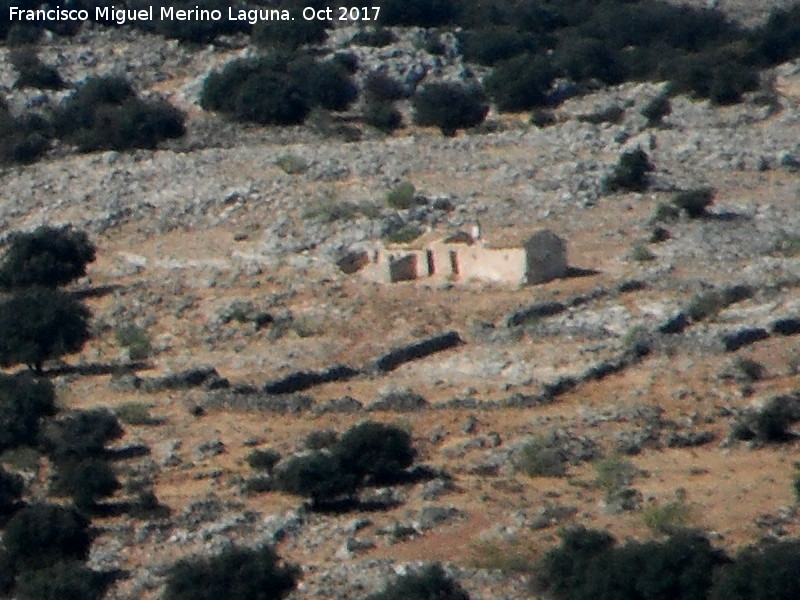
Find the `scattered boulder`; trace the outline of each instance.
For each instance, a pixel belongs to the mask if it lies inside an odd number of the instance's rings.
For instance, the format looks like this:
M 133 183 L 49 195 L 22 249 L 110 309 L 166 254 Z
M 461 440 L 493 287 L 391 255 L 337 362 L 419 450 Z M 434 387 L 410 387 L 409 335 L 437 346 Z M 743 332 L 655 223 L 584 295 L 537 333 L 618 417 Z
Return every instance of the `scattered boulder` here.
M 113 373 L 108 386 L 114 391 L 121 392 L 133 392 L 139 390 L 142 381 L 143 380 L 133 373 Z
M 451 479 L 440 477 L 429 482 L 422 486 L 419 493 L 421 498 L 424 500 L 435 500 L 442 496 L 456 490 L 455 486 Z
M 680 432 L 674 431 L 666 434 L 664 441 L 667 447 L 674 448 L 681 448 L 701 446 L 711 442 L 715 439 L 715 435 L 711 431 L 691 432 Z
M 463 517 L 463 513 L 455 507 L 451 506 L 427 505 L 421 509 L 414 525 L 417 530 L 424 531 L 432 529 L 438 526 L 455 520 Z
M 215 496 L 192 500 L 183 512 L 175 518 L 175 525 L 190 531 L 195 531 L 200 524 L 217 521 L 222 517 L 226 508 L 222 501 Z
M 400 389 L 391 389 L 383 392 L 379 398 L 367 406 L 367 410 L 372 411 L 379 411 L 414 412 L 428 408 L 429 404 L 424 397 L 407 388 Z
M 537 509 L 532 518 L 526 518 L 522 521 L 525 525 L 533 529 L 542 529 L 562 524 L 578 512 L 578 506 L 566 506 L 550 503 L 549 502 Z
M 624 430 L 617 432 L 614 436 L 614 442 L 615 450 L 621 454 L 628 455 L 636 455 L 641 453 L 645 446 L 652 447 L 657 447 L 660 441 L 660 435 L 657 428 L 649 426 L 633 430 Z
M 195 449 L 195 455 L 198 460 L 201 460 L 221 455 L 226 452 L 225 444 L 219 439 L 215 439 L 210 441 L 202 443 Z
M 633 488 L 622 488 L 609 492 L 606 496 L 603 502 L 603 510 L 608 514 L 618 514 L 623 512 L 634 511 L 640 509 L 642 504 L 643 498 L 641 492 Z
M 135 388 L 143 392 L 150 393 L 168 390 L 202 387 L 206 389 L 223 389 L 230 386 L 228 380 L 221 377 L 215 368 L 211 366 L 202 366 L 175 373 L 171 373 L 160 377 L 139 379 Z
M 318 404 L 311 409 L 314 414 L 341 413 L 344 414 L 351 414 L 359 411 L 363 409 L 363 404 L 357 400 L 349 396 L 344 396 L 340 398 L 333 398 Z
M 351 558 L 357 554 L 362 553 L 375 547 L 376 545 L 374 541 L 368 538 L 361 538 L 347 537 L 335 554 L 335 558 L 345 560 Z
M 297 536 L 307 523 L 306 517 L 302 514 L 296 511 L 291 511 L 287 513 L 279 515 L 271 515 L 266 518 L 261 526 L 263 532 L 261 541 L 270 544 L 274 544 L 289 538 Z

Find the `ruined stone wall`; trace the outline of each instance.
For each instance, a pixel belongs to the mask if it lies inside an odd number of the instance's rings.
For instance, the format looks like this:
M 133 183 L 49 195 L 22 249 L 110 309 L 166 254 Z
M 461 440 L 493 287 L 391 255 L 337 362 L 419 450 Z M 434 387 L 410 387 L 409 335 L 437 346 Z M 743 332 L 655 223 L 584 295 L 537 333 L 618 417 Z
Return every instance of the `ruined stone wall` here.
M 566 246 L 566 242 L 560 237 L 548 230 L 543 230 L 530 237 L 524 244 L 524 250 L 526 257 L 527 269 L 525 275 L 526 283 L 531 284 L 543 283 L 566 275 L 568 267 Z
M 494 249 L 477 246 L 468 246 L 459 250 L 458 256 L 459 262 L 459 278 L 465 281 L 476 279 L 501 283 L 507 283 L 517 285 L 523 285 L 526 281 L 526 254 L 522 248 Z

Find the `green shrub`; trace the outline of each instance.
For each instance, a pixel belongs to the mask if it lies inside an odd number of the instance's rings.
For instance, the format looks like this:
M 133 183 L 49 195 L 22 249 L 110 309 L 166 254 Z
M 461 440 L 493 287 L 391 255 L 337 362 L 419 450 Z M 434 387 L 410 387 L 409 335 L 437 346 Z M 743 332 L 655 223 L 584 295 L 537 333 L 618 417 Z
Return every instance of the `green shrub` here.
M 290 73 L 300 84 L 305 91 L 312 107 L 319 107 L 332 111 L 343 111 L 348 109 L 356 99 L 358 95 L 358 88 L 345 70 L 335 61 L 319 62 L 308 56 L 301 55 L 290 63 L 288 67 Z
M 91 539 L 88 529 L 89 521 L 73 509 L 49 504 L 34 504 L 20 510 L 8 523 L 3 534 L 3 556 L 5 564 L 15 573 L 45 568 L 62 561 L 69 560 L 82 561 L 88 558 Z
M 300 576 L 299 568 L 284 563 L 271 547 L 248 549 L 232 547 L 215 556 L 182 560 L 173 566 L 167 578 L 164 600 L 219 600 L 224 598 L 235 599 L 279 600 L 291 592 Z
M 6 517 L 12 513 L 21 506 L 19 501 L 25 488 L 23 478 L 18 474 L 14 473 L 10 473 L 0 466 L 0 525 L 4 522 Z
M 480 569 L 501 571 L 505 574 L 522 575 L 530 574 L 536 567 L 537 548 L 531 542 L 515 537 L 496 540 L 482 541 L 473 545 L 471 549 L 471 565 Z
M 403 126 L 403 118 L 401 113 L 392 103 L 386 102 L 373 102 L 368 103 L 364 116 L 364 121 L 369 125 L 386 133 L 391 133 Z
M 714 202 L 715 190 L 712 188 L 699 188 L 691 190 L 678 192 L 674 197 L 672 202 L 678 208 L 682 210 L 691 218 L 699 218 L 707 215 L 707 208 Z
M 543 109 L 537 109 L 532 111 L 529 120 L 529 122 L 539 128 L 545 128 L 556 124 L 558 120 L 556 116 L 552 111 Z
M 56 113 L 56 129 L 63 138 L 85 152 L 100 150 L 121 150 L 137 148 L 154 148 L 163 140 L 183 136 L 184 130 L 184 114 L 164 101 L 144 101 L 137 97 L 130 84 L 123 78 L 112 76 L 90 77 L 70 96 L 66 98 Z
M 316 220 L 325 223 L 332 223 L 338 221 L 350 221 L 358 217 L 361 212 L 361 206 L 349 201 L 337 201 L 333 202 L 327 201 L 321 201 L 306 208 L 302 214 L 303 218 L 311 220 Z
M 86 567 L 75 561 L 63 561 L 42 569 L 20 573 L 16 587 L 15 596 L 18 600 L 101 600 L 105 595 L 106 590 L 111 582 L 107 574 L 97 572 Z
M 237 59 L 227 64 L 222 71 L 211 73 L 205 80 L 199 102 L 204 109 L 218 111 L 237 121 L 252 122 L 264 125 L 287 125 L 303 123 L 311 108 L 307 92 L 296 79 L 287 73 L 289 57 L 285 55 L 272 54 L 262 58 Z
M 85 458 L 94 458 L 103 456 L 106 443 L 121 437 L 124 432 L 116 416 L 106 409 L 77 410 L 57 421 L 48 422 L 43 432 L 42 444 L 52 458 L 57 461 L 67 460 L 78 461 Z
M 245 480 L 242 484 L 241 488 L 244 493 L 257 494 L 276 491 L 278 490 L 275 479 L 270 476 L 256 476 Z
M 26 374 L 18 375 L 4 375 L 0 376 L 0 450 L 7 450 L 25 445 L 32 446 L 37 444 L 41 420 L 45 417 L 54 415 L 56 411 L 54 390 L 52 384 L 46 380 L 35 379 Z
M 440 564 L 435 563 L 426 566 L 419 570 L 399 577 L 394 581 L 386 586 L 382 591 L 369 596 L 366 600 L 469 600 L 471 596 L 454 580 L 448 576 Z
M 397 26 L 415 26 L 427 28 L 439 27 L 450 23 L 456 15 L 456 3 L 452 0 L 389 0 L 382 3 L 378 21 L 384 25 Z
M 619 600 L 623 599 L 672 600 L 705 600 L 712 584 L 715 569 L 729 561 L 725 555 L 711 546 L 707 539 L 696 533 L 684 531 L 677 532 L 662 542 L 628 542 L 621 546 L 616 546 L 613 538 L 607 533 L 582 529 L 569 530 L 562 535 L 561 545 L 549 551 L 542 560 L 536 573 L 534 586 L 540 591 L 545 591 L 556 600 Z
M 421 49 L 435 56 L 444 56 L 447 52 L 447 47 L 442 39 L 441 35 L 435 31 L 433 32 L 429 32 L 421 46 Z
M 0 23 L 0 32 L 6 31 L 5 41 L 9 47 L 22 47 L 30 45 L 35 45 L 40 41 L 43 31 L 41 27 L 30 25 L 26 23 L 15 23 L 11 24 L 5 20 Z
M 662 505 L 651 504 L 643 509 L 642 516 L 645 524 L 653 533 L 662 534 L 671 534 L 686 527 L 691 517 L 691 507 L 682 500 L 676 499 L 675 501 L 669 502 Z
M 476 86 L 464 86 L 452 83 L 429 84 L 417 92 L 412 101 L 415 113 L 414 120 L 417 125 L 438 127 L 444 135 L 450 136 L 454 135 L 458 129 L 473 127 L 482 123 L 488 113 L 489 107 L 482 89 Z
M 642 108 L 641 113 L 647 120 L 649 127 L 661 126 L 664 117 L 668 116 L 672 112 L 670 100 L 667 95 L 660 94 L 652 99 Z
M 316 430 L 311 432 L 305 437 L 304 442 L 305 447 L 310 450 L 320 450 L 333 448 L 337 443 L 339 438 L 337 433 L 331 429 L 324 429 L 322 430 Z
M 792 439 L 792 435 L 789 431 L 789 426 L 792 421 L 791 416 L 786 409 L 779 398 L 775 398 L 769 402 L 753 415 L 750 421 L 750 425 L 756 439 L 762 442 L 771 443 L 779 443 Z
M 767 21 L 757 31 L 754 36 L 754 41 L 758 54 L 769 64 L 778 64 L 796 56 L 800 53 L 800 16 L 800 6 L 791 6 L 785 9 L 777 9 L 772 11 Z
M 629 255 L 631 260 L 638 262 L 648 262 L 652 261 L 656 259 L 656 255 L 651 252 L 645 245 L 641 243 L 636 243 L 632 249 Z
M 152 21 L 142 21 L 134 22 L 133 26 L 184 42 L 195 44 L 206 44 L 212 42 L 222 35 L 229 35 L 237 33 L 248 33 L 251 29 L 251 25 L 246 21 L 232 20 L 225 18 L 218 21 L 198 19 L 161 19 L 157 18 Z M 218 10 L 227 16 L 228 7 L 235 7 L 237 3 L 226 0 L 170 0 L 166 5 L 174 7 L 177 11 L 197 8 L 211 10 Z M 144 8 L 153 4 L 148 0 L 128 0 L 126 4 L 129 9 Z
M 547 552 L 543 557 L 534 573 L 532 585 L 535 591 L 545 591 L 558 600 L 583 600 L 579 591 L 587 585 L 589 567 L 598 557 L 611 552 L 615 544 L 615 539 L 608 533 L 579 526 L 565 529 L 561 533 L 561 543 Z
M 612 105 L 607 107 L 590 113 L 579 115 L 577 119 L 581 122 L 586 122 L 596 124 L 608 123 L 617 124 L 621 122 L 625 114 L 625 110 L 621 107 L 616 105 Z
M 318 451 L 289 458 L 275 476 L 277 488 L 290 494 L 307 497 L 311 500 L 313 508 L 319 508 L 335 500 L 345 497 L 351 497 L 357 489 L 357 480 L 347 467 L 342 464 L 338 457 L 326 452 Z
M 152 417 L 150 413 L 150 406 L 142 402 L 127 402 L 118 406 L 114 412 L 120 421 L 128 425 L 141 426 L 158 424 L 159 420 Z
M 650 344 L 648 329 L 642 325 L 635 325 L 626 332 L 622 339 L 622 345 L 625 351 L 631 351 Z
M 724 48 L 683 55 L 679 54 L 671 58 L 671 64 L 665 69 L 669 74 L 671 93 L 691 93 L 702 98 L 707 98 L 713 103 L 719 105 L 740 103 L 743 93 L 757 89 L 759 82 L 758 74 L 752 66 L 748 65 L 745 59 L 729 52 Z
M 596 480 L 598 485 L 608 494 L 629 486 L 632 482 L 636 472 L 633 462 L 619 455 L 612 455 L 595 462 Z
M 251 38 L 252 43 L 260 48 L 279 47 L 295 49 L 305 45 L 319 44 L 325 41 L 327 37 L 327 28 L 332 24 L 324 20 L 304 20 L 300 15 L 305 7 L 323 8 L 325 1 L 315 0 L 293 0 L 281 4 L 280 8 L 289 10 L 296 18 L 289 22 L 280 20 L 266 21 L 261 21 L 253 27 Z
M 411 436 L 407 431 L 395 426 L 369 421 L 354 426 L 347 430 L 332 448 L 333 454 L 347 472 L 352 473 L 360 484 L 385 484 L 395 482 L 413 462 L 416 456 L 416 452 L 411 443 Z
M 358 31 L 351 39 L 351 44 L 359 46 L 378 47 L 384 47 L 397 41 L 396 37 L 390 29 L 383 27 L 378 27 L 374 28 L 365 28 Z
M 800 505 L 800 470 L 795 472 L 792 481 L 792 487 L 794 494 L 796 502 Z
M 257 449 L 248 454 L 246 459 L 249 466 L 255 470 L 262 471 L 272 472 L 273 467 L 280 461 L 281 456 L 279 452 L 271 448 L 269 449 L 261 450 Z
M 385 200 L 387 205 L 398 210 L 408 209 L 413 206 L 416 192 L 416 188 L 411 182 L 406 180 L 400 183 L 386 194 Z
M 357 97 L 357 89 L 346 72 L 337 61 L 318 62 L 309 56 L 278 51 L 273 51 L 261 57 L 234 60 L 226 65 L 221 72 L 212 72 L 204 82 L 200 102 L 204 109 L 219 111 L 235 121 L 253 122 L 264 125 L 289 125 L 303 123 L 313 107 L 322 107 L 329 110 L 346 110 Z
M 116 333 L 116 339 L 118 344 L 123 348 L 127 349 L 130 360 L 142 360 L 149 357 L 153 350 L 150 338 L 144 329 L 132 324 L 126 325 L 118 329 Z
M 0 365 L 5 366 L 24 364 L 34 371 L 41 372 L 44 361 L 79 351 L 90 336 L 88 323 L 90 314 L 83 304 L 61 291 L 42 288 L 33 288 L 17 293 L 0 303 Z
M 106 461 L 94 458 L 80 458 L 76 459 L 60 459 L 56 464 L 56 472 L 50 490 L 54 495 L 71 497 L 76 507 L 86 511 L 94 508 L 98 500 L 110 496 L 122 487 L 121 486 L 113 469 Z
M 562 40 L 554 55 L 554 63 L 559 70 L 575 81 L 583 82 L 597 79 L 606 84 L 617 84 L 624 80 L 626 74 L 616 51 L 608 45 L 607 41 L 589 37 L 575 37 Z
M 385 241 L 391 244 L 406 244 L 413 241 L 422 235 L 423 231 L 420 227 L 412 223 L 410 223 L 387 233 L 382 237 Z
M 526 52 L 534 52 L 540 49 L 548 40 L 527 31 L 521 31 L 515 26 L 489 26 L 464 32 L 458 36 L 459 45 L 463 56 L 466 61 L 492 66 Z
M 0 285 L 6 289 L 23 288 L 35 286 L 56 287 L 67 284 L 86 274 L 86 266 L 95 260 L 95 246 L 89 240 L 85 231 L 73 230 L 70 226 L 60 227 L 41 226 L 31 232 L 19 232 L 11 234 L 8 248 L 0 265 Z
M 763 379 L 766 374 L 766 369 L 764 365 L 752 359 L 741 357 L 736 357 L 733 363 L 733 367 L 739 375 L 739 378 L 748 381 L 757 381 Z
M 510 27 L 534 34 L 541 35 L 552 31 L 559 22 L 563 24 L 566 20 L 561 18 L 554 6 L 545 6 L 541 3 L 527 3 L 507 2 L 503 0 L 492 0 L 478 3 L 467 0 L 458 0 L 457 5 L 458 24 L 467 30 L 478 30 L 486 28 Z
M 402 99 L 405 95 L 402 85 L 396 80 L 387 74 L 382 72 L 373 72 L 366 77 L 364 83 L 364 91 L 369 101 L 379 101 L 384 102 Z
M 301 157 L 297 155 L 289 153 L 284 153 L 276 159 L 275 164 L 286 173 L 292 175 L 297 175 L 305 173 L 308 169 L 310 165 Z
M 709 600 L 793 600 L 800 597 L 800 543 L 796 540 L 787 540 L 745 549 L 738 554 L 735 561 L 719 570 L 713 588 L 708 596 Z
M 566 473 L 567 459 L 559 449 L 549 444 L 544 440 L 539 438 L 532 438 L 521 448 L 514 460 L 514 464 L 517 469 L 532 477 L 563 477 Z
M 774 252 L 779 255 L 788 258 L 800 256 L 800 235 L 786 233 L 782 233 L 776 242 Z
M 48 150 L 53 134 L 53 126 L 45 117 L 34 113 L 28 113 L 16 118 L 7 112 L 0 112 L 0 164 L 26 164 L 34 162 Z
M 604 193 L 611 193 L 620 191 L 639 192 L 645 191 L 649 184 L 648 173 L 655 170 L 647 154 L 642 149 L 638 148 L 626 152 L 621 156 L 612 173 L 603 180 L 602 186 Z
M 29 47 L 14 50 L 10 54 L 10 60 L 18 74 L 14 87 L 21 88 L 32 88 L 58 90 L 66 87 L 56 69 L 45 64 L 38 57 L 35 50 Z
M 546 104 L 548 100 L 548 93 L 552 84 L 558 73 L 548 56 L 539 55 L 523 54 L 497 65 L 491 73 L 485 79 L 486 90 L 494 101 L 498 110 L 505 112 L 516 112 L 528 110 Z
M 685 311 L 692 321 L 697 322 L 704 320 L 715 315 L 727 306 L 723 294 L 716 290 L 712 290 L 697 295 L 692 299 L 686 308 Z
M 676 220 L 679 216 L 679 211 L 675 206 L 663 203 L 659 203 L 656 207 L 653 215 L 650 219 L 651 223 L 667 222 Z
M 13 470 L 22 471 L 38 472 L 40 465 L 39 466 L 40 453 L 35 449 L 26 445 L 6 449 L 0 456 L 0 463 L 9 464 Z
M 347 51 L 335 53 L 330 60 L 345 72 L 351 74 L 355 74 L 359 68 L 359 61 L 358 57 L 355 53 Z

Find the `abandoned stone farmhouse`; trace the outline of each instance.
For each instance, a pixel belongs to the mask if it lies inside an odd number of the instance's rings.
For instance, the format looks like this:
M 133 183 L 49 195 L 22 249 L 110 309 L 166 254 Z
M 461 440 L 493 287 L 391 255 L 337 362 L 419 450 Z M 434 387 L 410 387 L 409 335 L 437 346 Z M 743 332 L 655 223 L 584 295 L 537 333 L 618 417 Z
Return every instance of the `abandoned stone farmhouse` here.
M 522 239 L 519 244 L 511 245 L 500 244 L 494 245 L 483 238 L 479 228 L 475 227 L 471 233 L 461 231 L 442 237 L 442 232 L 429 232 L 409 244 L 387 245 L 379 244 L 356 253 L 351 253 L 346 261 L 340 261 L 340 266 L 344 272 L 358 272 L 368 280 L 384 283 L 430 279 L 438 279 L 457 282 L 481 281 L 515 285 L 523 285 L 543 283 L 565 275 L 567 271 L 567 258 L 566 241 L 549 230 L 541 230 Z

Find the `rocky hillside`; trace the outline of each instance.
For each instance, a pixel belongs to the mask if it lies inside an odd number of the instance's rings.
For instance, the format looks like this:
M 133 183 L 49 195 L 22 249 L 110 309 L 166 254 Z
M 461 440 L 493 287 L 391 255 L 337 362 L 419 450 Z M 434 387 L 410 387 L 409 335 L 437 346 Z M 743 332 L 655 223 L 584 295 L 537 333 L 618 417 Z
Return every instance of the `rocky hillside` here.
M 618 539 L 653 539 L 678 524 L 696 527 L 729 553 L 763 539 L 780 540 L 800 533 L 793 484 L 800 404 L 800 209 L 800 62 L 788 62 L 763 75 L 773 84 L 746 95 L 743 103 L 724 108 L 679 95 L 659 126 L 641 112 L 665 87 L 656 83 L 622 84 L 570 99 L 551 111 L 548 124 L 531 125 L 528 115 L 494 114 L 480 128 L 445 138 L 437 130 L 410 126 L 390 136 L 354 124 L 346 115 L 320 115 L 301 127 L 269 128 L 230 123 L 199 108 L 197 95 L 208 72 L 252 50 L 241 44 L 192 48 L 139 32 L 89 27 L 72 39 L 44 43 L 40 57 L 72 82 L 91 74 L 126 72 L 145 95 L 165 97 L 188 112 L 187 135 L 153 150 L 75 154 L 65 145 L 37 164 L 3 169 L 0 220 L 4 240 L 13 231 L 66 222 L 87 231 L 98 247 L 98 258 L 78 285 L 93 313 L 93 338 L 80 353 L 48 367 L 63 410 L 109 406 L 127 421 L 117 449 L 148 448 L 117 465 L 125 486 L 112 501 L 129 499 L 144 485 L 151 486 L 168 515 L 96 515 L 90 567 L 123 571 L 108 598 L 159 598 L 172 562 L 196 554 L 215 554 L 231 544 L 274 544 L 282 557 L 302 567 L 302 581 L 289 598 L 361 599 L 417 563 L 440 560 L 474 599 L 512 600 L 528 595 L 525 578 L 534 560 L 557 542 L 559 527 L 578 524 L 610 530 Z M 569 277 L 521 289 L 470 282 L 372 284 L 338 270 L 337 259 L 353 248 L 407 228 L 459 230 L 479 221 L 491 241 L 503 242 L 540 228 L 552 229 L 569 243 Z M 276 449 L 286 460 L 329 430 L 340 433 L 366 418 L 408 430 L 418 453 L 414 480 L 363 491 L 356 510 L 311 511 L 300 497 L 258 489 L 246 458 L 255 449 Z M 483 74 L 457 57 L 413 51 L 423 30 L 408 29 L 392 47 L 351 49 L 365 65 L 384 64 L 397 79 L 466 80 Z M 624 153 L 640 148 L 654 165 L 646 191 L 604 194 L 604 182 Z M 54 105 L 65 92 L 13 91 L 14 74 L 2 49 L 0 82 L 12 107 Z M 5 455 L 2 462 L 27 474 L 32 498 L 47 496 L 46 460 L 21 465 Z M 675 205 L 676 193 L 711 187 L 715 202 L 696 215 Z M 771 439 L 757 424 L 777 406 L 787 429 L 782 440 Z M 756 3 L 721 2 L 718 7 L 745 21 L 764 18 Z M 390 207 L 386 194 L 403 182 L 412 182 L 415 196 L 409 208 Z M 117 336 L 125 326 L 135 326 L 149 341 L 141 357 Z M 341 29 L 329 39 L 329 53 L 347 47 L 352 32 Z M 387 355 L 409 358 L 383 368 Z

